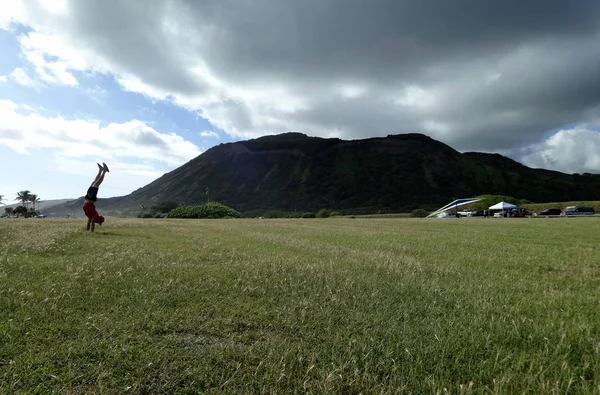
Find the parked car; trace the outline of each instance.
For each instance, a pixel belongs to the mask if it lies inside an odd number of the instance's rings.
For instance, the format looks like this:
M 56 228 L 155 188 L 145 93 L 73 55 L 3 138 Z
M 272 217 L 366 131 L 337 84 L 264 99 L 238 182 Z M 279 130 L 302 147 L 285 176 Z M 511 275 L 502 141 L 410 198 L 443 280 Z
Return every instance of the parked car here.
M 531 214 L 527 209 L 521 208 L 515 208 L 517 209 L 513 209 L 509 212 L 509 216 L 511 217 L 520 218 L 518 217 L 523 218 L 531 216 Z
M 470 216 L 472 217 L 476 217 L 485 216 L 485 210 L 475 210 L 477 211 L 472 211 Z
M 458 214 L 453 212 L 449 212 L 445 211 L 447 212 L 443 212 L 437 215 L 437 218 L 460 218 L 460 214 Z
M 596 214 L 594 209 L 590 207 L 578 206 L 570 206 L 565 208 L 563 215 L 569 216 L 582 215 L 592 215 Z
M 536 214 L 538 216 L 544 216 L 557 215 L 561 215 L 562 212 L 561 209 L 557 208 L 548 208 L 541 211 Z

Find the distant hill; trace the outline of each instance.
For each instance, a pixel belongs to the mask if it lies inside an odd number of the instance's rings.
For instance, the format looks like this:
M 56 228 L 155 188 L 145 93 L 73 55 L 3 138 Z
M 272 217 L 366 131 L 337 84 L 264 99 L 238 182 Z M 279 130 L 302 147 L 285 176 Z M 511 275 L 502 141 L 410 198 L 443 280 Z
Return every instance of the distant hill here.
M 98 200 L 98 210 L 109 215 L 136 215 L 142 204 L 149 206 L 162 201 L 174 201 L 184 204 L 203 204 L 209 196 L 211 201 L 218 201 L 243 212 L 254 210 L 315 211 L 321 208 L 360 212 L 384 210 L 393 211 L 408 211 L 418 207 L 436 208 L 456 197 L 469 197 L 482 194 L 508 195 L 536 202 L 551 201 L 596 200 L 600 195 L 600 175 L 570 175 L 554 171 L 530 168 L 501 155 L 470 152 L 462 154 L 447 145 L 421 134 L 406 134 L 360 140 L 324 139 L 297 133 L 288 133 L 245 141 L 217 145 L 180 167 L 126 196 Z M 57 213 L 73 212 L 80 214 L 83 197 L 55 207 Z
M 62 205 L 74 199 L 56 199 L 52 200 L 43 200 L 36 204 L 36 209 L 43 212 L 56 206 Z M 3 212 L 4 208 L 14 208 L 22 204 L 18 202 L 17 203 L 0 206 L 0 211 Z

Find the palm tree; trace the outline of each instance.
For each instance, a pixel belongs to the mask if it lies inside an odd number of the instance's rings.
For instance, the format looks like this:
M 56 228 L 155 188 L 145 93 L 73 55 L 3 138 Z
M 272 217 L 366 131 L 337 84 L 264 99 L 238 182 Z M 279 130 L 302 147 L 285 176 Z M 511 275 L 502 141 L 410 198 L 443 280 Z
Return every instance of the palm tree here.
M 0 205 L 4 205 L 3 200 L 4 200 L 4 196 L 2 195 L 0 195 Z
M 33 211 L 35 211 L 35 207 L 36 203 L 38 203 L 42 200 L 35 194 L 31 194 L 30 197 L 29 201 L 33 204 Z
M 19 200 L 24 207 L 28 208 L 28 204 L 30 201 L 31 196 L 31 192 L 28 190 L 24 190 L 17 193 L 17 198 L 14 200 Z

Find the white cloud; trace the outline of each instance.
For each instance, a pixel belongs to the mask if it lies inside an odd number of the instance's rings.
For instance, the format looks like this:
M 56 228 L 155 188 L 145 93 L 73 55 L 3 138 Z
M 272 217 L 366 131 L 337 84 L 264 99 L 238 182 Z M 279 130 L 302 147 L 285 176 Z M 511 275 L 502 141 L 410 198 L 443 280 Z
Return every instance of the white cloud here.
M 7 78 L 6 76 L 0 75 L 0 83 L 2 83 L 7 82 Z
M 68 12 L 68 0 L 38 0 L 42 6 L 47 11 L 52 14 L 64 14 Z
M 128 75 L 124 75 L 122 76 L 118 76 L 116 79 L 119 84 L 124 91 L 141 94 L 146 96 L 151 99 L 158 100 L 166 100 L 169 96 L 168 92 L 154 87 L 150 85 L 145 83 L 140 79 L 134 76 Z
M 26 12 L 25 5 L 22 0 L 16 0 L 12 1 L 4 1 L 0 9 L 0 29 L 9 29 L 12 22 L 18 22 L 23 21 L 26 17 Z
M 396 101 L 398 105 L 404 106 L 416 109 L 427 109 L 433 107 L 436 103 L 436 98 L 434 93 L 418 86 L 407 86 L 403 91 L 400 97 L 397 98 Z
M 360 84 L 342 84 L 338 87 L 338 91 L 341 97 L 345 99 L 354 99 L 358 98 L 362 96 L 366 93 L 367 89 L 366 85 Z
M 596 173 L 600 173 L 600 132 L 589 129 L 587 126 L 583 125 L 570 129 L 560 130 L 542 143 L 529 147 L 530 152 L 522 157 L 523 163 L 531 167 L 548 168 L 568 173 L 581 173 L 585 172 Z
M 446 135 L 452 131 L 452 127 L 448 124 L 440 122 L 433 120 L 426 120 L 422 123 L 422 127 L 428 132 L 433 135 L 442 136 Z
M 33 79 L 32 79 L 24 69 L 20 68 L 15 68 L 9 76 L 10 78 L 20 85 L 31 88 L 38 91 L 45 85 Z
M 220 139 L 220 137 L 216 132 L 212 131 L 203 131 L 199 134 L 203 137 L 213 137 L 219 139 Z
M 36 71 L 42 80 L 49 83 L 71 86 L 78 86 L 78 81 L 72 72 L 77 71 L 81 72 L 86 71 L 90 72 L 107 71 L 104 67 L 104 60 L 84 48 L 80 48 L 75 43 L 64 40 L 59 35 L 45 33 L 31 32 L 26 35 L 21 36 L 19 40 L 24 57 L 34 66 Z
M 105 126 L 95 120 L 68 120 L 60 116 L 54 117 L 46 117 L 38 114 L 30 107 L 20 106 L 9 100 L 0 100 L 0 143 L 20 153 L 27 153 L 42 148 L 51 148 L 58 157 L 74 159 L 92 157 L 107 160 L 142 160 L 158 163 L 162 162 L 169 166 L 178 166 L 195 157 L 201 153 L 197 146 L 173 133 L 160 133 L 137 119 L 122 123 L 111 123 Z

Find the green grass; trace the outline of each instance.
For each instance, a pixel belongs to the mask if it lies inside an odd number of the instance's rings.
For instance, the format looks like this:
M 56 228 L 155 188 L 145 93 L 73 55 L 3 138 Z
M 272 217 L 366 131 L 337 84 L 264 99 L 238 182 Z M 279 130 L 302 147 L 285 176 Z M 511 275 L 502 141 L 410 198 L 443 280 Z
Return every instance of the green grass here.
M 331 218 L 304 220 L 110 220 L 94 234 L 84 232 L 84 221 L 60 220 L 0 220 L 0 393 L 378 393 L 600 393 L 600 222 L 597 218 L 452 220 Z
M 398 218 L 411 218 L 411 213 L 387 213 L 383 214 L 372 214 L 350 215 L 343 216 L 346 218 L 350 218 L 350 217 L 354 218 L 367 219 L 377 219 Z

